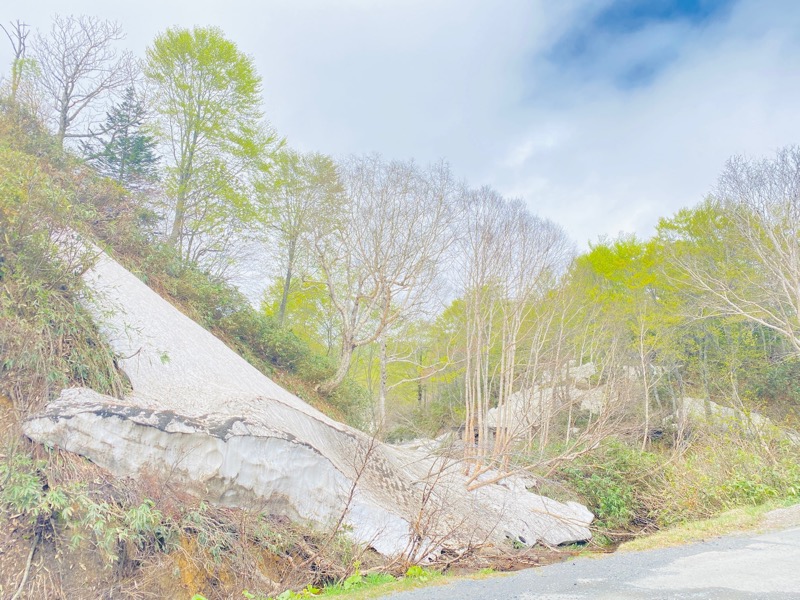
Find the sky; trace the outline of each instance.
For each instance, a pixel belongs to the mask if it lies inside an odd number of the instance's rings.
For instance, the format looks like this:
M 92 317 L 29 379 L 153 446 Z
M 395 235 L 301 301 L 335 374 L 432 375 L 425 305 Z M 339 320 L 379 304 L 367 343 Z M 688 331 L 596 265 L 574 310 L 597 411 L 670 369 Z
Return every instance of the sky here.
M 219 0 L 110 2 L 95 0 L 30 1 L 0 8 L 2 22 L 18 19 L 46 31 L 53 13 L 89 14 L 118 21 L 127 33 L 124 45 L 140 57 L 156 34 L 171 26 L 217 25 L 253 59 L 264 83 L 265 115 L 292 148 L 341 155 L 378 151 L 388 158 L 448 161 L 456 175 L 473 186 L 490 185 L 508 197 L 521 197 L 534 213 L 559 223 L 581 249 L 603 237 L 614 237 L 623 232 L 651 236 L 658 219 L 700 202 L 711 189 L 726 160 L 733 155 L 765 156 L 800 139 L 800 3 L 792 0 L 332 0 Z M 10 47 L 0 43 L 0 64 L 9 65 Z

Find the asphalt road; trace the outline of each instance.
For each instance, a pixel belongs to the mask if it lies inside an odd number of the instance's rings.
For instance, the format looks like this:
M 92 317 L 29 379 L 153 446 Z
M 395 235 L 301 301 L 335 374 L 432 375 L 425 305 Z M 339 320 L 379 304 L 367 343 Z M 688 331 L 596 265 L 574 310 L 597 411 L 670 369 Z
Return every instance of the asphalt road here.
M 671 599 L 690 600 L 718 599 L 723 600 L 800 600 L 800 527 L 759 535 L 748 535 L 724 537 L 680 547 L 638 552 L 620 552 L 598 558 L 581 558 L 570 561 L 483 580 L 464 580 L 444 586 L 421 589 L 391 596 L 391 600 L 585 600 Z

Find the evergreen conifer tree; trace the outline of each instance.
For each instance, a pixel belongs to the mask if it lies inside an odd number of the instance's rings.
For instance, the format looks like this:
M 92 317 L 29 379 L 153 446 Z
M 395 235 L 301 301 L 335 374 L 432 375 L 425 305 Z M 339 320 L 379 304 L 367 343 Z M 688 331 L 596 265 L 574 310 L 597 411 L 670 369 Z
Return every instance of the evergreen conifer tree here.
M 143 128 L 146 115 L 146 110 L 141 100 L 137 97 L 135 90 L 132 86 L 127 88 L 124 98 L 109 111 L 101 131 L 89 141 L 82 143 L 83 152 L 87 161 L 101 174 L 114 179 L 126 188 L 137 189 L 153 182 L 157 177 L 158 158 L 155 151 L 155 141 L 153 137 L 146 134 Z

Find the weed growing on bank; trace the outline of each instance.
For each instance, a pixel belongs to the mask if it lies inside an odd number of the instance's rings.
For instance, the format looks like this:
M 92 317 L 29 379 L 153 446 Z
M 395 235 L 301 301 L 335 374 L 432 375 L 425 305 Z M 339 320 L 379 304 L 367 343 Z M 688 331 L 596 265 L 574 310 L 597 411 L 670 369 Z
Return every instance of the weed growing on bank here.
M 81 597 L 87 583 L 123 594 L 145 593 L 162 597 L 184 597 L 199 590 L 211 597 L 240 597 L 242 590 L 252 590 L 253 597 L 267 598 L 287 589 L 320 588 L 349 589 L 375 583 L 380 576 L 373 574 L 384 563 L 379 555 L 350 541 L 342 532 L 317 531 L 258 511 L 218 508 L 172 490 L 161 481 L 113 479 L 86 460 L 64 452 L 28 446 L 0 449 L 0 547 L 5 549 L 0 577 L 0 596 L 9 597 L 22 586 L 31 597 Z M 43 560 L 49 569 L 34 566 Z
M 630 538 L 632 534 L 645 533 L 694 520 L 713 517 L 727 510 L 779 501 L 783 502 L 800 501 L 800 447 L 777 431 L 750 435 L 742 431 L 717 429 L 706 426 L 695 428 L 691 440 L 679 448 L 668 445 L 656 445 L 648 451 L 641 451 L 637 442 L 627 443 L 619 439 L 608 439 L 595 450 L 559 468 L 557 478 L 595 513 L 597 533 L 612 542 Z
M 0 144 L 0 304 L 0 394 L 10 398 L 17 414 L 22 417 L 39 408 L 63 389 L 72 385 L 83 385 L 114 396 L 120 396 L 125 390 L 125 380 L 116 370 L 113 353 L 79 302 L 88 293 L 79 276 L 91 265 L 93 258 L 90 252 L 66 250 L 57 243 L 68 239 L 71 231 L 79 230 L 96 215 L 92 209 L 82 204 L 61 183 L 48 164 L 37 158 Z

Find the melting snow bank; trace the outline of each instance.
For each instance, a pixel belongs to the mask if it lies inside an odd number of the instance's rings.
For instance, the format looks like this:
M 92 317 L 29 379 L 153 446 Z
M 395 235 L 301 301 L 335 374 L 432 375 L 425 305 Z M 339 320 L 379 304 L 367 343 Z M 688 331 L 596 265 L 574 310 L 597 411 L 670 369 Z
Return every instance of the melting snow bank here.
M 165 483 L 221 505 L 262 510 L 328 528 L 342 519 L 353 538 L 386 555 L 408 554 L 418 559 L 444 548 L 459 550 L 487 542 L 500 543 L 505 536 L 529 545 L 540 541 L 553 545 L 589 539 L 592 515 L 582 504 L 558 502 L 526 491 L 521 482 L 510 479 L 468 491 L 458 462 L 377 442 L 361 432 L 330 419 L 271 381 L 198 324 L 189 319 L 107 255 L 101 254 L 94 268 L 83 275 L 93 295 L 86 304 L 119 357 L 119 365 L 131 381 L 133 392 L 122 401 L 80 387 L 67 390 L 43 412 L 25 421 L 24 431 L 31 439 L 80 454 L 119 476 L 156 475 Z

